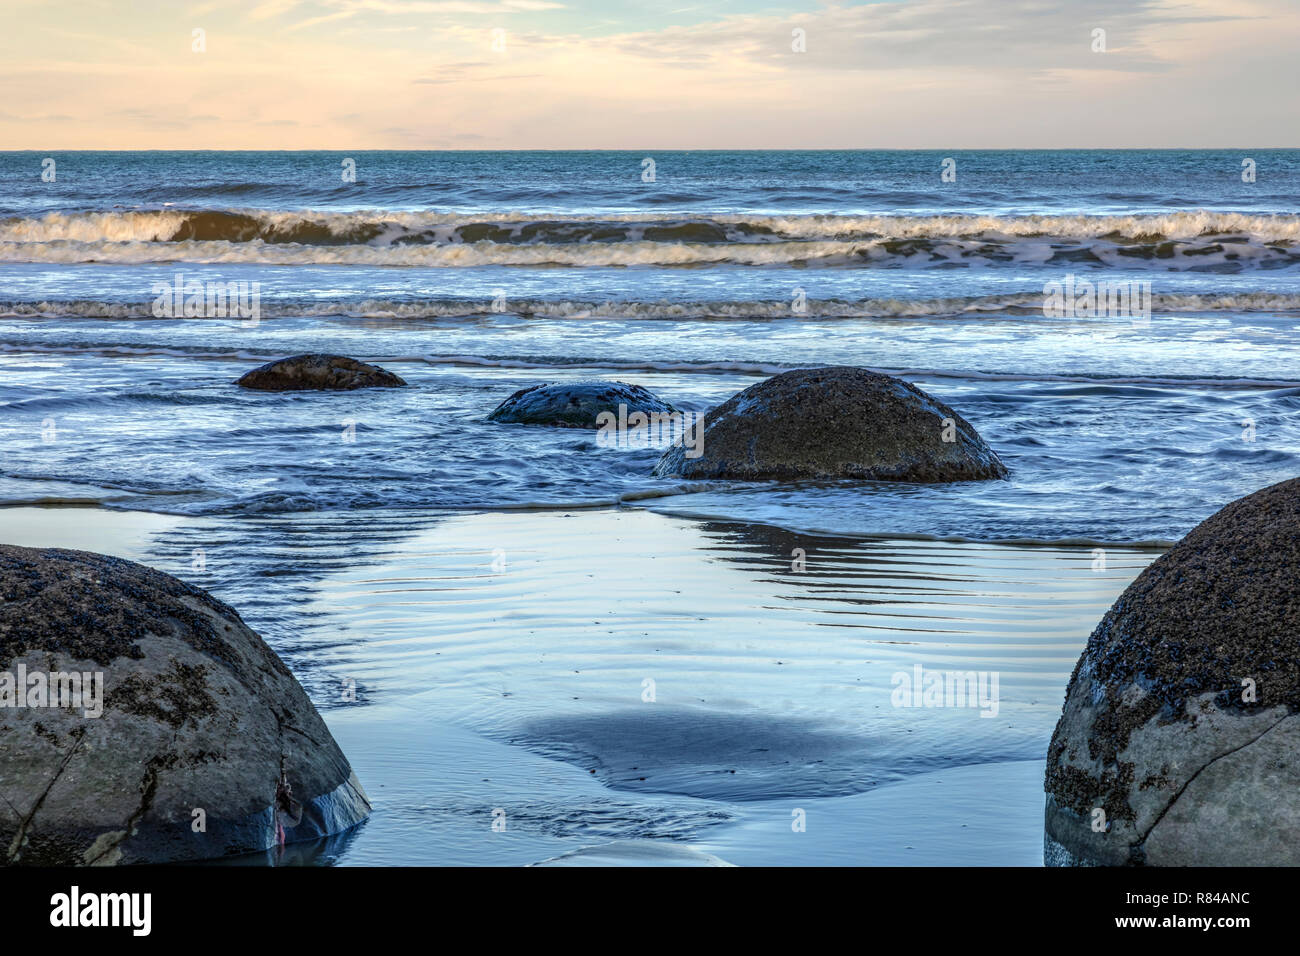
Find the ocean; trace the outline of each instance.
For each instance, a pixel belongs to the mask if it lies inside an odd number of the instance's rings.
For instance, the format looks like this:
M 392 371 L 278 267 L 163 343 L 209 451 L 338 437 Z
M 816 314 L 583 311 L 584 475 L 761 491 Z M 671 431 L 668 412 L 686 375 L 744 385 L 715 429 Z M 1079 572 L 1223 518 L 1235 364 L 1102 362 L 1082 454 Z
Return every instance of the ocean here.
M 332 724 L 380 808 L 359 835 L 307 862 L 534 862 L 609 841 L 685 844 L 727 861 L 844 862 L 839 839 L 764 854 L 745 834 L 760 806 L 788 821 L 790 799 L 831 802 L 965 768 L 1013 767 L 1021 784 L 1043 756 L 1070 668 L 1100 614 L 1147 561 L 1227 502 L 1300 471 L 1300 150 L 583 152 L 67 152 L 0 152 L 0 508 L 0 539 L 42 544 L 40 526 L 12 517 L 39 508 L 86 515 L 132 556 L 204 587 L 236 607 L 288 662 Z M 638 383 L 684 410 L 702 412 L 756 381 L 790 368 L 847 364 L 891 372 L 938 396 L 970 420 L 1011 470 L 1009 480 L 960 484 L 687 482 L 651 476 L 662 447 L 605 447 L 581 432 L 486 423 L 497 403 L 528 384 L 601 378 Z M 302 352 L 333 352 L 385 365 L 414 387 L 345 393 L 247 393 L 231 383 L 256 364 Z M 999 718 L 890 710 L 890 676 L 924 661 L 1002 673 Z M 158 316 L 158 288 L 199 281 L 256 289 L 257 317 Z M 479 823 L 537 785 L 532 762 L 558 776 L 543 803 L 521 811 L 514 855 L 482 846 Z M 476 759 L 520 775 L 500 792 L 467 802 L 464 783 L 430 768 L 449 759 L 472 777 Z M 1074 300 L 1104 285 L 1143 307 L 1094 312 Z M 991 837 L 939 862 L 999 862 Z M 412 772 L 419 726 L 447 745 Z M 894 860 L 875 826 L 863 852 Z M 929 832 L 959 820 L 930 804 Z M 344 677 L 361 685 L 356 702 L 336 693 Z M 807 552 L 812 574 L 792 571 L 790 554 Z M 662 690 L 649 717 L 645 678 Z M 150 532 L 127 543 L 130 521 Z

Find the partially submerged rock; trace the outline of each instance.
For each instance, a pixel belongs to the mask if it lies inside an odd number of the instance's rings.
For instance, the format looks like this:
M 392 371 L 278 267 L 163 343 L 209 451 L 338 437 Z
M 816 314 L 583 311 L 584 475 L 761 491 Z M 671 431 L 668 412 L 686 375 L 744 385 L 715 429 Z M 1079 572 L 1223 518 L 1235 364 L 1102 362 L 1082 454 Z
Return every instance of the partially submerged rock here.
M 1074 671 L 1047 756 L 1044 860 L 1050 865 L 1300 865 L 1300 846 L 1291 836 L 1300 829 L 1300 586 L 1300 478 L 1262 489 L 1221 509 L 1144 570 L 1100 621 Z
M 184 861 L 265 850 L 276 844 L 281 824 L 285 842 L 312 840 L 347 829 L 369 815 L 369 800 L 323 721 L 290 670 L 234 610 L 201 590 L 163 573 L 126 560 L 87 552 L 0 546 L 0 863 L 37 865 L 95 865 Z M 275 804 L 282 775 L 292 792 L 279 815 Z
M 655 475 L 703 479 L 795 480 L 802 479 L 865 479 L 916 482 L 948 482 L 1006 477 L 1006 467 L 967 421 L 940 401 L 898 378 L 854 367 L 826 367 L 788 371 L 747 388 L 705 415 L 701 454 L 692 458 L 685 443 L 668 448 L 654 470 Z
M 343 356 L 323 354 L 303 354 L 270 362 L 247 373 L 234 383 L 248 389 L 279 391 L 316 390 L 351 390 L 374 387 L 402 387 L 407 383 L 398 376 L 380 367 Z
M 524 388 L 514 393 L 489 414 L 488 420 L 492 422 L 546 425 L 557 427 L 594 429 L 599 426 L 598 417 L 606 411 L 618 418 L 622 406 L 624 416 L 639 412 L 649 416 L 678 414 L 678 410 L 641 386 L 615 381 L 585 381 L 570 383 L 545 383 Z

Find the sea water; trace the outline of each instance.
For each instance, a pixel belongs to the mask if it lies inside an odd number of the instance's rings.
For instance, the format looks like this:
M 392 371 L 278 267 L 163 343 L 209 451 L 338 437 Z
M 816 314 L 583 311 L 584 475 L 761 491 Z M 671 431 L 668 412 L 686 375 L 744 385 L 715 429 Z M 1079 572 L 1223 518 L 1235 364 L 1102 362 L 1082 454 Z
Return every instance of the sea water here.
M 54 180 L 42 179 L 44 153 L 0 153 L 0 504 L 83 506 L 181 516 L 141 557 L 229 600 L 279 650 L 328 713 L 341 672 L 360 679 L 362 706 L 418 698 L 423 716 L 590 768 L 606 786 L 737 805 L 801 792 L 835 798 L 936 767 L 1039 757 L 1087 625 L 1055 630 L 1051 595 L 1093 620 L 1155 552 L 1125 550 L 1170 543 L 1230 500 L 1297 473 L 1300 450 L 1300 151 L 1293 150 L 925 152 L 79 152 L 55 154 Z M 605 378 L 639 383 L 686 412 L 701 412 L 784 368 L 855 364 L 906 377 L 969 419 L 1010 468 L 1008 481 L 954 484 L 685 482 L 650 474 L 662 448 L 600 443 L 594 433 L 488 424 L 485 416 L 516 389 L 540 382 Z M 592 603 L 602 575 L 624 608 L 664 582 L 713 581 L 638 612 L 653 644 L 678 628 L 667 701 L 649 724 L 637 717 L 643 662 L 617 662 Z M 860 700 L 887 707 L 890 674 L 945 667 L 956 656 L 964 669 L 1002 673 L 999 719 L 965 721 L 894 708 L 864 731 Z M 310 350 L 380 362 L 412 387 L 345 393 L 247 393 L 231 383 L 257 363 Z M 245 311 L 191 316 L 159 310 L 157 288 L 240 287 Z M 928 568 L 968 638 L 957 655 L 910 569 Z M 604 672 L 588 697 L 578 677 L 538 673 L 527 623 L 575 672 Z M 741 773 L 717 775 L 731 741 L 757 733 L 781 759 L 733 760 Z M 797 548 L 823 556 L 821 588 L 788 575 Z M 1119 314 L 1078 293 L 1107 286 L 1140 292 Z M 581 523 L 590 508 L 642 514 L 650 524 Z M 806 653 L 802 675 L 753 662 Z M 854 697 L 856 657 L 873 665 L 867 697 Z M 634 752 L 656 767 L 648 781 L 620 766 Z M 871 540 L 896 542 L 873 560 Z M 910 610 L 880 617 L 896 597 Z

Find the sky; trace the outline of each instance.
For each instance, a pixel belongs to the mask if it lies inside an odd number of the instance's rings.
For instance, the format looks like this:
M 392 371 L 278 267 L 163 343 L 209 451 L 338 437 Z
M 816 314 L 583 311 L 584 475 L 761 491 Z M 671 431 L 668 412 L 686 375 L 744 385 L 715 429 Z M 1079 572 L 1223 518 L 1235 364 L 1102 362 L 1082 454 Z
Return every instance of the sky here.
M 174 0 L 0 0 L 0 149 L 507 149 L 1299 147 L 1300 143 L 1300 0 L 883 0 L 869 3 L 609 0 L 226 0 L 188 4 Z

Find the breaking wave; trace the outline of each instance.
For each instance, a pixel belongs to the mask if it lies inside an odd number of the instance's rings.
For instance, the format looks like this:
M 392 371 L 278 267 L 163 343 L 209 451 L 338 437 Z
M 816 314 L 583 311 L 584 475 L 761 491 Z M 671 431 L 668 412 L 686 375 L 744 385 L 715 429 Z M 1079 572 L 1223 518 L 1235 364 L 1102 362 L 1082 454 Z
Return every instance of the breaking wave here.
M 0 261 L 46 262 L 336 264 L 443 267 L 490 266 L 704 266 L 715 265 L 936 266 L 1009 264 L 1236 271 L 1249 268 L 1277 268 L 1300 263 L 1300 215 L 1262 215 L 1200 211 L 1153 215 L 934 216 L 846 215 L 553 215 L 514 213 L 471 215 L 421 211 L 277 212 L 253 209 L 165 210 L 53 213 L 34 218 L 12 217 L 0 221 Z

